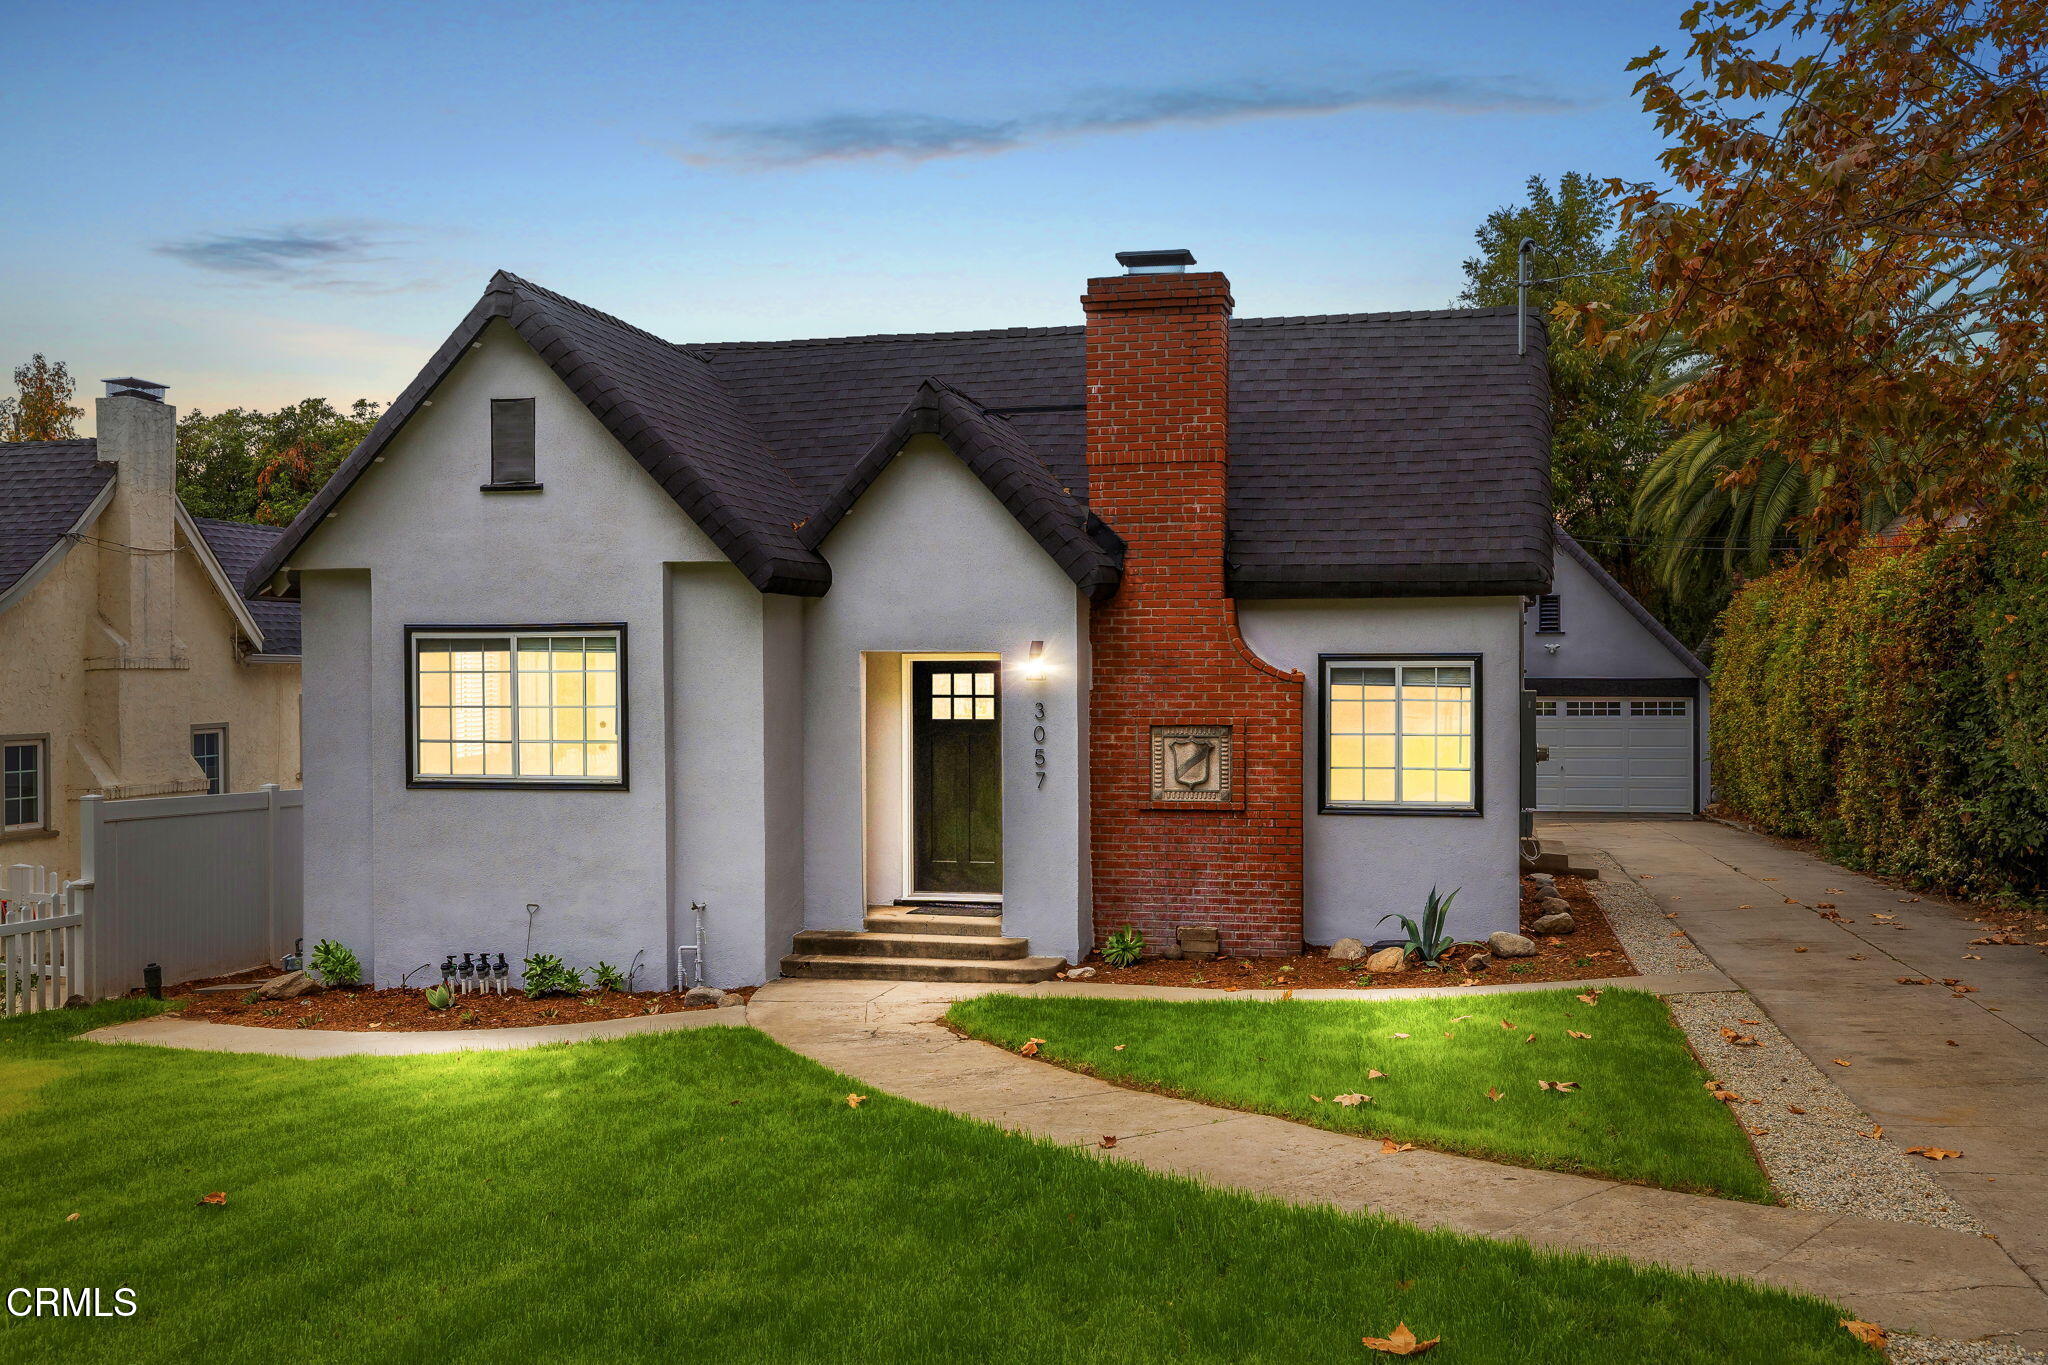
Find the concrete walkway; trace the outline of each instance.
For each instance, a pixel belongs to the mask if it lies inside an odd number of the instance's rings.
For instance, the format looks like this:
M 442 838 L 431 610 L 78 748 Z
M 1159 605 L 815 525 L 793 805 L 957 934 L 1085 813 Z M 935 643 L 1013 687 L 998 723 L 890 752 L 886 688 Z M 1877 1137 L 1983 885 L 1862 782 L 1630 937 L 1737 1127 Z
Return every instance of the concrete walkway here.
M 1763 838 L 1713 822 L 1544 818 L 1542 835 L 1605 850 L 1666 908 L 1699 947 L 1758 1001 L 1772 1020 L 1901 1146 L 1937 1146 L 1964 1154 L 1931 1167 L 1946 1189 L 1988 1227 L 2037 1284 L 2048 1281 L 2048 957 L 2039 948 L 1970 944 L 1991 930 L 1944 903 L 1911 895 Z M 1959 995 L 1940 983 L 1952 977 L 1976 990 Z M 1827 920 L 1813 908 L 1825 902 L 1844 919 Z M 1902 986 L 1899 977 L 1936 983 Z
M 1770 1282 L 1830 1297 L 1867 1319 L 1936 1338 L 1991 1336 L 2033 1347 L 2048 1345 L 2048 1299 L 1993 1240 L 1959 1231 L 1681 1194 L 1419 1150 L 1383 1155 L 1379 1142 L 1122 1088 L 953 1035 L 934 1022 L 952 999 L 1000 988 L 855 981 L 781 981 L 754 994 L 748 1020 L 788 1047 L 875 1089 L 1120 1160 L 1288 1201 L 1384 1214 L 1410 1223 Z M 1015 993 L 1081 993 L 1037 987 Z
M 312 1059 L 353 1055 L 399 1056 L 448 1053 L 471 1050 L 505 1050 L 712 1026 L 745 1026 L 743 1009 L 730 1008 L 627 1017 L 620 1019 L 518 1028 L 396 1032 L 290 1029 L 229 1025 L 168 1014 L 93 1030 L 80 1035 L 85 1041 L 147 1045 L 188 1050 L 252 1053 Z

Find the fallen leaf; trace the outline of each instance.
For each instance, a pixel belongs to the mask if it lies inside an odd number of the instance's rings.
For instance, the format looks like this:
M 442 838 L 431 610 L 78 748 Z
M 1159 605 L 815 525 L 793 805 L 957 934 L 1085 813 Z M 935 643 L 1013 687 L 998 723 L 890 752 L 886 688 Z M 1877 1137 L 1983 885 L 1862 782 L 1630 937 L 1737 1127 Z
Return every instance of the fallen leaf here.
M 1830 902 L 1817 902 L 1815 908 L 1821 910 L 1832 910 L 1836 909 L 1835 904 Z
M 1453 1024 L 1474 1018 L 1473 1014 L 1465 1014 L 1446 1021 Z
M 1770 1130 L 1758 1127 L 1753 1127 L 1748 1129 L 1751 1134 L 1755 1136 L 1767 1135 Z
M 1962 1152 L 1934 1146 L 1917 1146 L 1906 1148 L 1908 1154 L 1919 1155 L 1930 1161 L 1939 1161 L 1964 1156 Z
M 1761 1019 L 1738 1018 L 1738 1022 L 1743 1024 L 1754 1025 L 1761 1024 Z
M 1471 986 L 1479 984 L 1476 978 L 1465 978 L 1460 981 L 1460 986 Z
M 1731 1028 L 1723 1027 L 1719 1031 L 1724 1039 L 1732 1045 L 1751 1046 L 1761 1046 L 1757 1039 L 1750 1035 L 1742 1034 Z
M 1832 1059 L 1834 1064 L 1843 1067 L 1848 1067 L 1852 1065 L 1850 1061 L 1839 1058 Z
M 1419 1340 L 1403 1321 L 1387 1338 L 1366 1336 L 1361 1339 L 1366 1348 L 1385 1354 L 1400 1356 L 1414 1356 L 1424 1354 L 1435 1347 L 1442 1338 Z
M 1118 1051 L 1126 1050 L 1125 1049 L 1127 1045 L 1119 1044 L 1113 1046 L 1113 1050 Z
M 864 1095 L 856 1094 L 848 1094 L 846 1097 L 846 1102 L 849 1108 L 857 1108 L 868 1098 Z
M 1347 1107 L 1356 1107 L 1362 1103 L 1370 1102 L 1371 1096 L 1359 1093 L 1349 1093 L 1334 1097 L 1337 1104 Z
M 198 1204 L 219 1207 L 226 1205 L 228 1197 L 224 1191 L 216 1191 L 204 1195 L 198 1200 Z
M 1895 977 L 1896 984 L 1907 985 L 1934 985 L 1932 978 Z
M 1786 1112 L 1797 1115 L 1802 1115 L 1806 1113 L 1806 1110 L 1798 1106 L 1788 1105 Z
M 1546 1090 L 1552 1090 L 1562 1093 L 1578 1090 L 1580 1083 L 1575 1081 L 1539 1081 L 1539 1088 Z
M 1512 1031 L 1514 1027 L 1510 1021 L 1504 1020 L 1500 1020 L 1500 1026 L 1505 1030 Z
M 1414 1150 L 1414 1143 L 1397 1143 L 1389 1138 L 1383 1138 L 1381 1151 L 1384 1156 Z
M 1745 904 L 1737 906 L 1740 909 L 1747 909 L 1754 908 L 1754 906 L 1750 904 Z
M 1952 1040 L 1946 1040 L 1946 1045 L 1950 1047 L 1960 1047 L 1959 1041 L 1950 1039 Z
M 1396 1039 L 1407 1039 L 1412 1035 L 1397 1032 L 1392 1034 L 1392 1037 Z
M 1103 1134 L 1098 1145 L 1102 1148 L 1113 1148 L 1117 1146 L 1118 1142 L 1117 1136 L 1113 1134 Z
M 1027 1057 L 1034 1057 L 1038 1055 L 1041 1046 L 1046 1040 L 1039 1038 L 1031 1038 L 1019 1049 L 1020 1055 Z
M 1876 1324 L 1856 1319 L 1842 1319 L 1839 1323 L 1862 1343 L 1879 1348 L 1885 1347 L 1887 1343 L 1887 1331 Z
M 73 1212 L 66 1217 L 65 1221 L 70 1222 L 74 1222 L 80 1220 L 81 1214 L 77 1212 Z
M 1530 1033 L 1524 1040 L 1525 1043 L 1533 1043 L 1536 1039 L 1537 1035 L 1534 1033 Z
M 1576 999 L 1588 1005 L 1597 1005 L 1598 999 L 1601 992 L 1596 990 L 1588 993 L 1577 995 Z
M 1883 1132 L 1883 1125 L 1875 1125 L 1873 1129 L 1866 1132 L 1861 1132 L 1861 1135 L 1874 1140 L 1881 1139 Z
M 1500 1091 L 1497 1087 L 1490 1086 L 1486 1092 L 1489 1100 L 1497 1102 L 1504 1097 L 1504 1092 Z
M 1309 1098 L 1314 1102 L 1320 1104 L 1325 1102 L 1321 1096 L 1310 1094 Z
M 1387 1073 L 1369 1067 L 1368 1080 L 1384 1078 Z
M 1575 1030 L 1567 1030 L 1568 1036 L 1575 1039 L 1586 1040 L 1592 1036 L 1588 1033 Z
M 1809 951 L 1809 948 L 1805 946 L 1798 946 L 1794 948 L 1795 953 L 1804 953 Z

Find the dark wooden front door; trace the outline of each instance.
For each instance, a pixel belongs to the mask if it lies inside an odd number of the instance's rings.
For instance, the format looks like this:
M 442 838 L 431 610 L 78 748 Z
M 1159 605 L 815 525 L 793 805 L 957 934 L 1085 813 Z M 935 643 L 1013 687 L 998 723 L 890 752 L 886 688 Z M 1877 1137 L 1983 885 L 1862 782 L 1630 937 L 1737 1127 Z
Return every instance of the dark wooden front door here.
M 923 893 L 993 893 L 1001 890 L 1001 812 L 999 718 L 995 662 L 912 662 L 914 857 L 915 891 Z

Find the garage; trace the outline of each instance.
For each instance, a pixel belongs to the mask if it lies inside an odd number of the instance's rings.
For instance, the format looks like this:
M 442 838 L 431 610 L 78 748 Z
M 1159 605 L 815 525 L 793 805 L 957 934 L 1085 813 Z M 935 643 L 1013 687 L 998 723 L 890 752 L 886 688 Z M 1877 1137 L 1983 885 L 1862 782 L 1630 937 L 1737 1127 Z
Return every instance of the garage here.
M 1534 702 L 1536 743 L 1549 754 L 1536 768 L 1536 807 L 1542 811 L 1564 811 L 1691 814 L 1695 809 L 1696 731 L 1695 700 L 1687 697 L 1572 697 L 1546 697 Z

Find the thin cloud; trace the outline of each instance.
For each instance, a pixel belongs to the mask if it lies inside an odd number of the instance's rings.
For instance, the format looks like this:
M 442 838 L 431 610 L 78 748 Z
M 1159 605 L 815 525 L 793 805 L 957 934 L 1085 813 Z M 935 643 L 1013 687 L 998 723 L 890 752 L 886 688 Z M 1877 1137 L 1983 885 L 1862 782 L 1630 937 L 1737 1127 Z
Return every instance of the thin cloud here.
M 841 161 L 885 158 L 914 163 L 949 157 L 994 154 L 1057 138 L 1118 133 L 1172 125 L 1216 124 L 1265 117 L 1319 116 L 1364 109 L 1456 114 L 1555 114 L 1582 107 L 1583 103 L 1512 78 L 1483 78 L 1394 71 L 1346 85 L 1315 87 L 1254 82 L 1090 93 L 1060 106 L 1007 117 L 974 118 L 910 111 L 828 114 L 798 119 L 717 125 L 702 129 L 702 146 L 663 148 L 688 164 L 773 169 Z
M 387 250 L 396 240 L 379 225 L 344 225 L 340 226 L 285 226 L 232 233 L 219 233 L 154 244 L 152 251 L 201 270 L 236 278 L 248 283 L 365 292 L 384 292 L 389 282 L 365 277 L 361 268 L 385 264 L 394 259 Z

